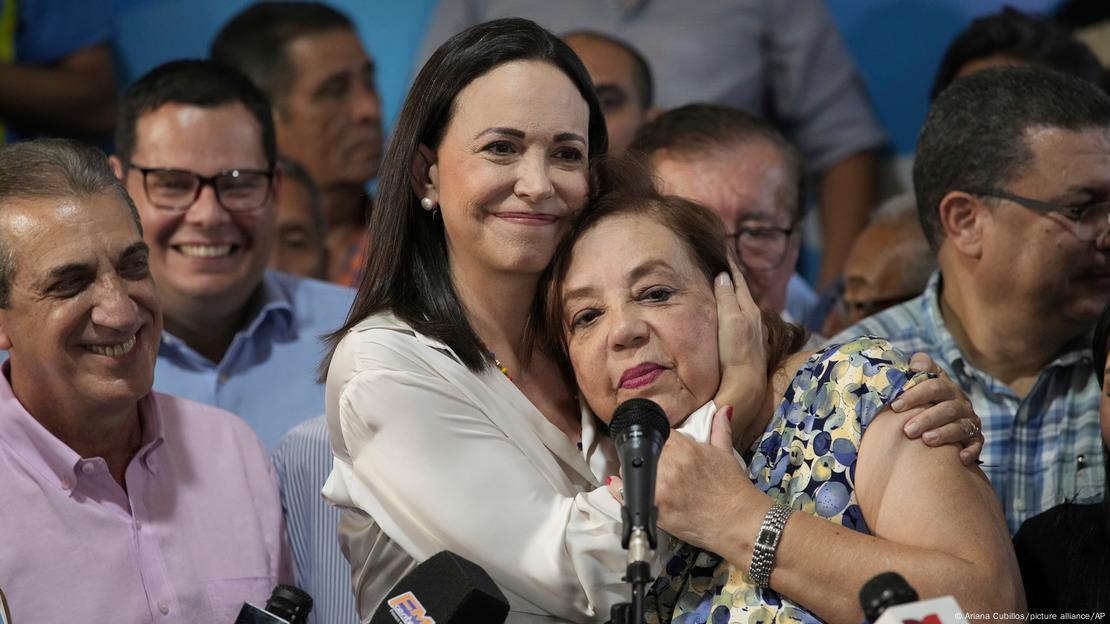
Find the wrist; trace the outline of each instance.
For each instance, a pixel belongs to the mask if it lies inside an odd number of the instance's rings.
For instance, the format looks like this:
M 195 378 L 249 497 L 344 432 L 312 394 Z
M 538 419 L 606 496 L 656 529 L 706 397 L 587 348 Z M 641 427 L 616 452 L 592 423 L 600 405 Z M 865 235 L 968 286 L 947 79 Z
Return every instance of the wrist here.
M 734 518 L 736 521 L 719 523 L 722 532 L 714 538 L 714 544 L 707 548 L 723 557 L 738 569 L 749 570 L 758 535 L 764 519 L 774 504 L 774 500 L 758 491 L 753 484 L 750 488 L 756 496 L 734 496 L 730 515 L 724 517 Z

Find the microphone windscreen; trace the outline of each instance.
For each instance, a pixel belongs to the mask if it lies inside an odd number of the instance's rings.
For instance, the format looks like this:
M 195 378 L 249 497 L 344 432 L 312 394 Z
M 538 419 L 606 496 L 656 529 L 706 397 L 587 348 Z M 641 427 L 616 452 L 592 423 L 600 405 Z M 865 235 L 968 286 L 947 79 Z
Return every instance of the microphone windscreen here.
M 416 566 L 391 589 L 370 620 L 371 624 L 396 624 L 400 622 L 423 622 L 430 619 L 439 624 L 460 624 L 466 622 L 487 622 L 494 624 L 503 623 L 509 612 L 508 601 L 486 571 L 476 564 L 452 552 L 442 551 Z
M 615 439 L 635 425 L 639 425 L 645 429 L 659 434 L 665 442 L 670 432 L 670 425 L 664 412 L 660 406 L 653 401 L 641 398 L 635 398 L 624 401 L 617 407 L 609 426 L 611 437 Z
M 901 575 L 895 572 L 886 572 L 876 576 L 866 583 L 861 589 L 859 595 L 861 606 L 868 621 L 875 621 L 881 616 L 883 611 L 892 606 L 918 601 L 918 594 Z

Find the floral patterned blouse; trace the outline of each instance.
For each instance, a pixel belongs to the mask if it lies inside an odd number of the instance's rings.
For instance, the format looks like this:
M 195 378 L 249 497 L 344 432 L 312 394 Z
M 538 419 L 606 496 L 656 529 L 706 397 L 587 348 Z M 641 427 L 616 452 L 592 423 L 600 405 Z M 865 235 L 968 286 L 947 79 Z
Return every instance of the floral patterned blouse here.
M 903 392 L 926 378 L 927 374 L 910 372 L 907 358 L 882 338 L 862 337 L 844 344 L 830 345 L 813 355 L 795 376 L 758 444 L 747 459 L 750 480 L 767 495 L 798 510 L 864 533 L 869 533 L 855 494 L 854 479 L 855 462 L 863 434 L 872 419 Z M 648 624 L 700 624 L 796 622 L 821 622 L 807 610 L 771 589 L 757 590 L 745 570 L 736 569 L 715 554 L 682 544 L 662 571 L 648 594 Z

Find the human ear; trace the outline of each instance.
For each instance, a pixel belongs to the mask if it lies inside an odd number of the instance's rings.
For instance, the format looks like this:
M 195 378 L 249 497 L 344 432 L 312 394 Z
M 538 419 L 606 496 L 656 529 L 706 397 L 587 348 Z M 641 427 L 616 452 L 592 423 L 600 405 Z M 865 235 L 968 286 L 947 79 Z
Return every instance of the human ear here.
M 941 199 L 938 209 L 940 228 L 946 241 L 961 255 L 978 258 L 982 252 L 984 229 L 985 222 L 990 218 L 989 209 L 978 197 L 959 191 L 952 191 Z
M 3 309 L 0 309 L 0 349 L 10 351 L 13 345 L 6 330 L 7 329 L 6 318 L 7 310 Z
M 121 182 L 124 180 L 125 175 L 124 167 L 121 159 L 117 155 L 112 155 L 108 157 L 109 164 L 114 174 Z
M 415 194 L 419 199 L 428 198 L 435 204 L 439 204 L 438 183 L 438 167 L 435 152 L 424 144 L 419 144 L 417 148 L 417 152 L 414 156 L 410 172 L 410 181 Z

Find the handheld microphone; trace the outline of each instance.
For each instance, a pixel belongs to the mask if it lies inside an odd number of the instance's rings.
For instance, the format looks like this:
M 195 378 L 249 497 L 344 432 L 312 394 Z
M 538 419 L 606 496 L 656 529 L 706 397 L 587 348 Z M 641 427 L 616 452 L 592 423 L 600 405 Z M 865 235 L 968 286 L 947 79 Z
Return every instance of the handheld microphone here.
M 610 425 L 610 434 L 617 449 L 623 474 L 624 499 L 625 503 L 622 509 L 622 546 L 630 551 L 630 561 L 649 561 L 647 550 L 657 547 L 656 525 L 657 509 L 654 504 L 657 463 L 663 447 L 670 434 L 669 423 L 662 409 L 654 401 L 636 398 L 625 401 L 617 407 Z
M 904 624 L 909 622 L 935 624 L 953 624 L 962 623 L 963 611 L 952 596 L 947 596 L 920 601 L 917 593 L 902 576 L 894 572 L 887 572 L 875 576 L 860 589 L 860 603 L 867 621 L 877 624 Z
M 474 622 L 497 624 L 504 622 L 509 612 L 508 601 L 486 571 L 476 564 L 450 551 L 441 551 L 415 567 L 391 589 L 370 620 L 370 624 L 460 624 Z
M 654 503 L 657 465 L 663 446 L 670 434 L 669 423 L 662 409 L 655 402 L 645 399 L 630 399 L 617 407 L 609 427 L 611 436 L 617 449 L 623 475 L 624 493 L 622 511 L 622 546 L 628 550 L 627 566 L 625 580 L 632 585 L 632 602 L 613 605 L 611 612 L 612 621 L 616 624 L 642 624 L 644 616 L 644 595 L 647 584 L 651 581 L 650 564 L 650 551 L 657 547 L 656 521 L 657 509 Z
M 264 609 L 258 607 L 249 603 L 244 604 L 234 624 L 306 624 L 308 615 L 311 611 L 313 604 L 313 599 L 305 592 L 296 587 L 289 585 L 276 585 Z

